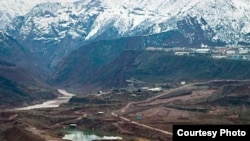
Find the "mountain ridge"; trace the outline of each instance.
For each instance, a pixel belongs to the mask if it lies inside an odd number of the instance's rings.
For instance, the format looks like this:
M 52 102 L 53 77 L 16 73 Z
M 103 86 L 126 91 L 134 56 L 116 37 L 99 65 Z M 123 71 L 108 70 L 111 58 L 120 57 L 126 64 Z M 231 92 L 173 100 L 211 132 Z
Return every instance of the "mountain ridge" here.
M 32 8 L 26 15 L 17 17 L 5 28 L 5 31 L 27 48 L 44 68 L 50 69 L 58 64 L 61 59 L 65 57 L 83 45 L 102 40 L 109 40 L 137 36 L 146 36 L 164 33 L 173 33 L 169 36 L 159 37 L 168 42 L 164 47 L 190 46 L 190 45 L 199 47 L 203 45 L 208 46 L 241 45 L 250 45 L 250 19 L 247 13 L 250 13 L 250 2 L 245 0 L 238 1 L 234 0 L 218 1 L 214 0 L 194 1 L 179 0 L 175 1 L 171 0 L 160 0 L 156 2 L 151 0 L 133 1 L 126 0 L 121 2 L 110 0 L 99 0 L 93 1 L 89 0 L 66 3 L 45 3 L 39 4 Z M 181 45 L 179 40 L 183 40 Z M 179 39 L 175 38 L 176 34 Z
M 43 76 L 49 77 L 52 69 L 67 69 L 66 74 L 58 74 L 62 76 L 59 81 L 63 81 L 63 78 L 67 79 L 71 77 L 71 71 L 79 71 L 88 74 L 92 71 L 112 61 L 122 53 L 125 49 L 143 49 L 150 46 L 159 47 L 200 47 L 203 45 L 212 47 L 216 46 L 235 45 L 250 45 L 250 20 L 247 13 L 250 13 L 250 2 L 246 0 L 242 0 L 238 1 L 234 0 L 219 1 L 213 0 L 206 0 L 202 1 L 198 0 L 191 1 L 181 0 L 160 0 L 156 2 L 152 0 L 130 1 L 131 0 L 118 1 L 108 0 L 100 1 L 85 0 L 69 3 L 42 3 L 35 6 L 25 15 L 17 17 L 5 28 L 5 32 L 24 47 L 30 54 L 30 59 L 35 61 L 35 67 L 42 69 Z M 63 59 L 71 61 L 68 65 L 61 63 Z M 84 74 L 79 75 L 85 79 Z M 57 80 L 57 74 L 54 74 Z
M 1 18 L 0 25 L 0 29 L 4 29 L 4 28 L 11 20 L 17 16 L 22 16 L 26 14 L 36 5 L 40 3 L 53 2 L 61 2 L 65 1 L 68 2 L 77 1 L 75 0 L 37 0 L 33 1 L 27 0 L 7 0 L 9 1 L 4 0 L 0 0 L 1 5 L 0 6 L 0 20 Z
M 74 78 L 70 79 L 71 85 L 72 86 L 83 91 L 91 91 L 96 89 L 100 89 L 123 88 L 128 86 L 127 80 L 134 79 L 139 81 L 145 84 L 151 84 L 176 81 L 197 81 L 220 80 L 225 80 L 229 79 L 238 80 L 244 80 L 250 78 L 250 73 L 249 62 L 247 61 L 228 60 L 220 59 L 219 60 L 210 58 L 199 57 L 177 56 L 171 55 L 166 52 L 156 51 L 131 50 L 127 50 L 120 54 L 119 57 L 97 69 L 88 75 L 88 79 Z M 71 75 L 80 76 L 81 72 L 75 73 L 77 74 L 72 73 Z
M 62 38 L 65 34 L 70 35 L 74 38 L 80 38 L 87 41 L 98 37 L 111 27 L 117 30 L 116 37 L 122 37 L 138 35 L 153 34 L 176 29 L 176 22 L 184 18 L 185 16 L 190 15 L 193 17 L 203 17 L 211 28 L 215 31 L 214 39 L 218 38 L 227 43 L 236 43 L 245 38 L 244 35 L 250 33 L 250 28 L 249 24 L 250 20 L 246 13 L 248 13 L 250 2 L 245 0 L 235 1 L 237 0 L 228 0 L 224 1 L 208 0 L 202 1 L 196 0 L 191 2 L 182 0 L 173 1 L 171 0 L 160 0 L 156 2 L 145 0 L 133 2 L 126 0 L 122 2 L 112 1 L 114 0 L 96 1 L 88 1 L 80 1 L 73 3 L 67 3 L 67 5 L 59 3 L 46 3 L 35 6 L 25 17 L 27 17 L 22 26 L 20 34 L 25 38 L 30 30 L 28 25 L 34 22 L 34 26 L 42 33 L 34 33 L 37 34 L 36 38 L 42 40 L 42 37 L 48 33 L 52 34 L 53 25 L 57 31 L 60 28 L 66 28 L 66 30 L 58 31 L 61 34 L 51 38 L 55 40 Z M 94 21 L 80 26 L 78 23 L 84 23 L 85 20 Z M 219 12 L 221 16 L 217 16 Z M 79 19 L 80 17 L 84 20 Z
M 26 106 L 26 105 L 38 103 L 44 101 L 48 99 L 52 99 L 58 96 L 58 92 L 53 89 L 48 85 L 46 84 L 41 80 L 36 75 L 29 71 L 25 69 L 18 67 L 17 65 L 0 60 L 0 98 L 1 98 L 0 102 L 0 106 L 6 108 L 12 108 L 16 106 Z

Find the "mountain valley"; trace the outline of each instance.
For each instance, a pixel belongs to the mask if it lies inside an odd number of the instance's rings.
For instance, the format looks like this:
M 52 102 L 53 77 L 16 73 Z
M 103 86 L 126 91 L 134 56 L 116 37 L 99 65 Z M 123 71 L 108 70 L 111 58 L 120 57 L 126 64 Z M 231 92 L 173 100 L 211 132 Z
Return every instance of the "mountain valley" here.
M 4 62 L 0 62 L 0 84 L 1 82 L 0 91 L 0 95 L 1 99 L 0 104 L 2 108 L 11 108 L 28 105 L 37 103 L 50 99 L 56 98 L 59 94 L 49 86 L 40 80 L 33 74 L 29 71 L 19 67 L 14 64 L 12 64 Z

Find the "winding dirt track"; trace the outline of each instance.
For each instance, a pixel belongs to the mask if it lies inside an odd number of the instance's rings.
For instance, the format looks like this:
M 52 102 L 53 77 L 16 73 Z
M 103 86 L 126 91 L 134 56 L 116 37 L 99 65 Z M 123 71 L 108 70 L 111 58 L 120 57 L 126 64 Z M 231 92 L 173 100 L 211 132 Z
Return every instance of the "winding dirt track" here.
M 133 121 L 130 120 L 130 119 L 120 116 L 119 116 L 116 114 L 112 112 L 111 115 L 119 118 L 130 123 L 134 124 L 138 126 L 144 127 L 148 129 L 160 132 L 164 134 L 172 136 L 174 134 L 172 132 L 166 131 L 156 128 L 143 124 Z
M 118 110 L 122 113 L 126 112 L 126 111 L 130 106 L 134 104 L 145 103 L 150 102 L 160 97 L 168 94 L 173 91 L 175 91 L 179 89 L 183 89 L 187 87 L 194 85 L 192 84 L 188 84 L 190 85 L 186 85 L 172 90 L 166 91 L 164 91 L 164 93 L 148 99 L 143 101 L 135 102 L 131 102 L 129 103 L 120 110 Z M 160 132 L 169 136 L 172 136 L 173 134 L 172 132 L 168 131 L 167 131 L 153 127 L 140 123 L 133 121 L 132 121 L 129 119 L 125 117 L 121 116 L 119 116 L 113 112 L 110 114 L 115 117 L 119 118 L 127 122 L 134 124 L 138 126 L 144 127 L 151 130 Z
M 186 85 L 173 89 L 165 91 L 161 94 L 150 98 L 149 99 L 137 102 L 131 102 L 129 103 L 118 111 L 115 112 L 125 113 L 128 109 L 129 109 L 131 105 L 140 104 L 149 103 L 157 99 L 170 93 L 178 90 L 185 89 L 188 87 L 195 85 L 197 83 L 192 83 L 194 84 L 190 84 Z M 153 127 L 140 123 L 133 121 L 132 121 L 129 119 L 125 117 L 119 115 L 114 112 L 112 112 L 111 115 L 127 122 L 134 124 L 138 126 L 144 127 L 151 130 L 160 132 L 169 136 L 172 136 L 173 134 L 172 132 L 168 131 L 167 131 Z

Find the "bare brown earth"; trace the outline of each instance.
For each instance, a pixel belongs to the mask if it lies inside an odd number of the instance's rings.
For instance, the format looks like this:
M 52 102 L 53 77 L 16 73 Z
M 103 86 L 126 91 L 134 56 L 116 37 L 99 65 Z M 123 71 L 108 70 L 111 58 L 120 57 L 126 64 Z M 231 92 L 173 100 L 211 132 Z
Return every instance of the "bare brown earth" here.
M 233 84 L 229 85 L 227 81 L 223 83 L 221 82 L 212 81 L 212 82 L 201 85 L 194 84 L 188 85 L 167 91 L 164 91 L 161 95 L 142 101 L 128 104 L 118 112 L 123 115 L 131 119 L 136 119 L 136 115 L 142 115 L 143 119 L 141 121 L 142 123 L 146 123 L 153 126 L 167 130 L 168 130 L 167 126 L 171 123 L 180 124 L 184 123 L 207 124 L 231 124 L 248 122 L 250 121 L 244 121 L 238 117 L 241 113 L 243 116 L 245 112 L 248 111 L 249 100 L 244 102 L 239 102 L 238 104 L 230 103 L 227 99 L 234 96 L 234 99 L 245 99 L 249 99 L 250 95 L 245 91 L 249 91 L 249 83 L 239 84 L 239 82 L 228 82 Z M 227 92 L 228 89 L 223 89 L 223 87 L 228 87 L 233 89 Z M 228 93 L 227 96 L 223 94 Z M 221 105 L 224 101 L 225 103 Z
M 83 129 L 99 130 L 109 134 L 117 135 L 122 137 L 124 141 L 172 141 L 172 124 L 250 124 L 250 110 L 249 105 L 250 101 L 250 83 L 247 81 L 209 81 L 211 82 L 189 84 L 169 89 L 165 89 L 161 92 L 137 91 L 130 92 L 128 91 L 114 91 L 106 92 L 100 95 L 96 94 L 91 94 L 81 97 L 75 97 L 70 100 L 68 104 L 64 104 L 57 108 L 40 109 L 23 111 L 4 111 L 0 112 L 0 140 L 5 141 L 11 141 L 20 138 L 19 141 L 33 141 L 46 140 L 61 141 L 63 134 L 61 130 L 68 127 L 72 123 L 77 124 L 78 128 Z M 141 119 L 137 118 L 141 115 Z

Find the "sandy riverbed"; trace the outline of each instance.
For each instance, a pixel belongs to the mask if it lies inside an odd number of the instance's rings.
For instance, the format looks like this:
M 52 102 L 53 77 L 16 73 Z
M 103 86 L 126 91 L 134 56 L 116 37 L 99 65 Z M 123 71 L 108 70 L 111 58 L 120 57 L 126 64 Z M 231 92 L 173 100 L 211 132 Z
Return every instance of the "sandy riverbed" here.
M 14 109 L 16 110 L 29 110 L 33 109 L 48 108 L 55 108 L 60 106 L 61 104 L 66 103 L 75 95 L 66 91 L 67 90 L 58 89 L 58 92 L 62 94 L 63 95 L 59 97 L 56 99 L 47 101 L 40 104 L 32 105 L 25 107 L 19 108 Z

